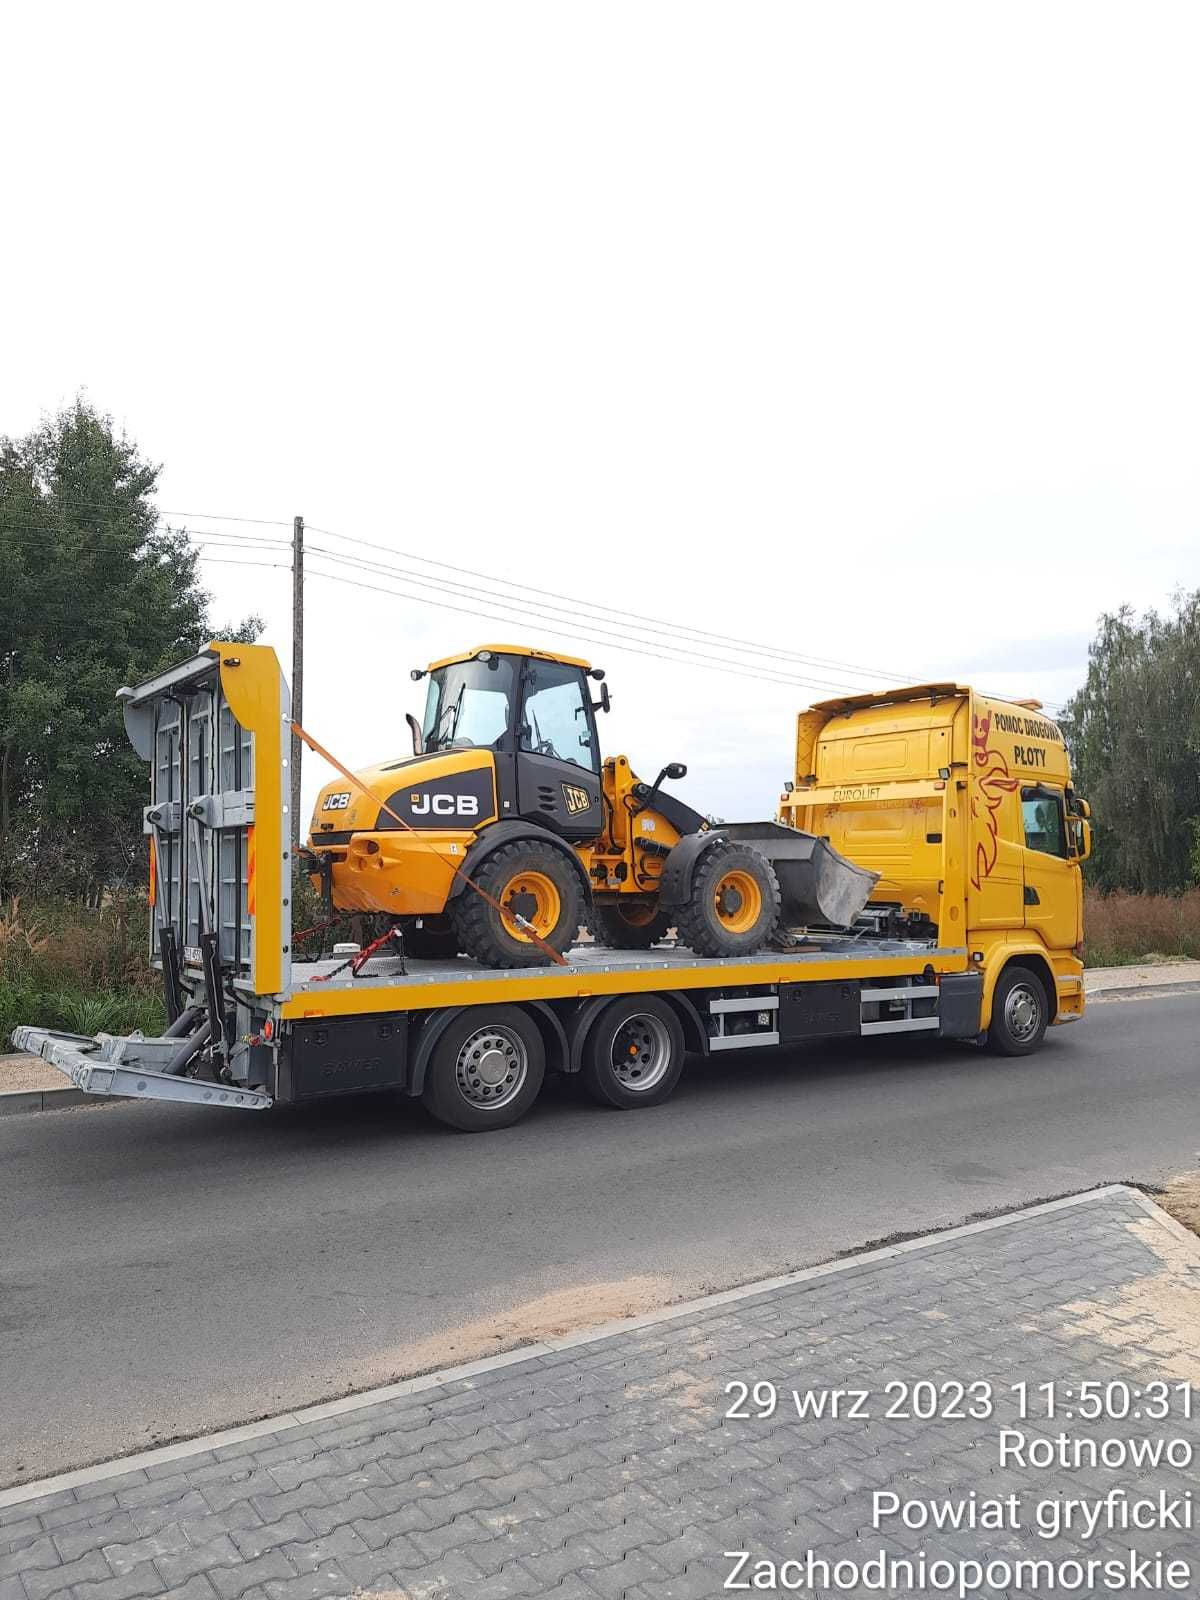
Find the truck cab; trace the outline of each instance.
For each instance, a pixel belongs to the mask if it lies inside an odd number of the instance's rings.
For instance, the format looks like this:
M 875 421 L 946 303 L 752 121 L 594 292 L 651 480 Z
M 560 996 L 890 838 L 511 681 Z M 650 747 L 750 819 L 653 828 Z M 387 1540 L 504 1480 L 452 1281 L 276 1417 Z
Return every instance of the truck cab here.
M 1082 1014 L 1082 864 L 1091 850 L 1090 810 L 1072 788 L 1069 758 L 1061 732 L 1036 701 L 1006 701 L 946 682 L 822 702 L 801 713 L 797 725 L 796 776 L 781 801 L 781 820 L 820 835 L 852 860 L 881 874 L 869 900 L 868 914 L 911 930 L 929 928 L 943 945 L 963 945 L 983 981 L 981 1025 L 987 1027 L 1000 978 L 1014 963 L 1036 974 L 1043 987 L 1050 1021 L 1063 1022 Z

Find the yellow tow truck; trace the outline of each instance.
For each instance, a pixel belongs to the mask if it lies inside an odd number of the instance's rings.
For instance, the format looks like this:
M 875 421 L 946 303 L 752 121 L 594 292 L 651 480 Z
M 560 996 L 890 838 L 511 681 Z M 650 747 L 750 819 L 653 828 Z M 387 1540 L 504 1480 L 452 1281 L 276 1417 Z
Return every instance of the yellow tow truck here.
M 291 889 L 295 867 L 287 802 L 291 722 L 287 684 L 269 647 L 216 641 L 191 660 L 122 695 L 129 738 L 149 767 L 151 797 L 143 817 L 151 854 L 152 958 L 162 973 L 169 1024 L 160 1038 L 63 1035 L 30 1023 L 14 1030 L 15 1045 L 42 1054 L 85 1092 L 253 1109 L 353 1092 L 390 1090 L 421 1099 L 436 1118 L 474 1132 L 511 1125 L 533 1105 L 548 1070 L 579 1074 L 599 1103 L 630 1110 L 660 1104 L 675 1089 L 686 1055 L 793 1046 L 821 1038 L 905 1034 L 986 1044 L 1006 1055 L 1039 1048 L 1048 1027 L 1083 1015 L 1081 864 L 1092 848 L 1089 806 L 1073 790 L 1063 737 L 1036 702 L 1005 702 L 947 682 L 830 700 L 798 714 L 794 763 L 766 846 L 782 878 L 789 870 L 788 840 L 814 839 L 870 880 L 866 901 L 848 923 L 779 927 L 770 945 L 744 954 L 702 956 L 668 933 L 639 949 L 581 941 L 545 963 L 492 968 L 461 954 L 415 956 L 401 941 L 306 961 L 293 947 Z M 762 847 L 763 823 L 705 828 L 725 848 Z M 593 860 L 611 893 L 607 868 L 610 828 Z

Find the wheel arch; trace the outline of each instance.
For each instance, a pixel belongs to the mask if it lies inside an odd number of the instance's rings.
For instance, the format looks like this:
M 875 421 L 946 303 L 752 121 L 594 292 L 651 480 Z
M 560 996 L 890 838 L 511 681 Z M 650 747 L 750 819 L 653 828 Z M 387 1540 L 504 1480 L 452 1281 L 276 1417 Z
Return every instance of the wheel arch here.
M 411 1050 L 407 1093 L 413 1096 L 420 1096 L 423 1091 L 430 1058 L 439 1041 L 447 1029 L 466 1008 L 458 1006 L 440 1009 L 424 1017 L 420 1025 L 415 1047 Z
M 466 878 L 473 877 L 483 862 L 500 848 L 520 840 L 533 839 L 554 849 L 569 863 L 575 873 L 585 909 L 590 905 L 590 883 L 585 869 L 576 851 L 548 828 L 522 819 L 512 818 L 503 820 L 486 826 L 467 852 L 461 867 L 454 877 L 448 897 L 449 902 L 455 900 L 467 889 Z
M 527 1001 L 521 1007 L 530 1014 L 541 1032 L 546 1058 L 546 1071 L 568 1071 L 569 1050 L 567 1032 L 553 1007 L 544 1001 Z
M 997 949 L 993 959 L 985 968 L 985 979 L 980 1018 L 980 1028 L 986 1030 L 991 1024 L 995 991 L 1004 973 L 1013 966 L 1025 967 L 1034 972 L 1041 982 L 1046 996 L 1048 1012 L 1047 1023 L 1053 1023 L 1058 1011 L 1057 985 L 1052 967 L 1044 952 L 1036 947 L 1022 947 L 1002 946 Z
M 630 995 L 604 995 L 585 1000 L 576 1009 L 565 1032 L 564 1071 L 576 1073 L 581 1070 L 584 1050 L 593 1027 L 608 1006 L 617 1000 L 637 998 Z M 683 1030 L 686 1051 L 705 1055 L 709 1053 L 708 1034 L 699 1012 L 689 997 L 677 991 L 650 991 L 643 998 L 656 998 L 668 1004 L 675 1012 Z
M 658 902 L 663 909 L 675 908 L 685 904 L 690 896 L 692 880 L 700 860 L 711 848 L 728 841 L 719 830 L 709 830 L 685 835 L 672 847 L 664 865 L 659 886 Z

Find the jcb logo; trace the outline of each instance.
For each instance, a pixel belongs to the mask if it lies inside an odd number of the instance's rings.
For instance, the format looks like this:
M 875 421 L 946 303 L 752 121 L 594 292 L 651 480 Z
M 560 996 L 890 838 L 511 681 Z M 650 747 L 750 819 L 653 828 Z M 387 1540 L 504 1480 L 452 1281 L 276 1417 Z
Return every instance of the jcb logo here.
M 435 815 L 474 817 L 479 815 L 479 799 L 471 795 L 456 795 L 445 793 L 426 792 L 412 794 L 411 811 L 416 816 Z
M 322 806 L 322 811 L 344 810 L 348 808 L 351 797 L 350 791 L 334 793 L 327 796 Z
M 577 814 L 590 808 L 592 802 L 588 791 L 582 788 L 564 783 L 562 787 L 566 808 L 569 814 Z

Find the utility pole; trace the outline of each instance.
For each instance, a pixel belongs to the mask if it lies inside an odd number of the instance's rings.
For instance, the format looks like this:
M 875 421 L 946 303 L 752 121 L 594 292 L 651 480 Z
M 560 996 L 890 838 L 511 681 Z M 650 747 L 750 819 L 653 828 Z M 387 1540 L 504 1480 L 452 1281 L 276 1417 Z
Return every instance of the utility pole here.
M 303 722 L 304 592 L 304 518 L 296 515 L 293 522 L 292 587 L 293 643 L 291 690 L 291 715 L 298 724 Z M 291 738 L 290 833 L 294 860 L 302 839 L 300 808 L 301 804 L 301 741 L 294 733 Z

